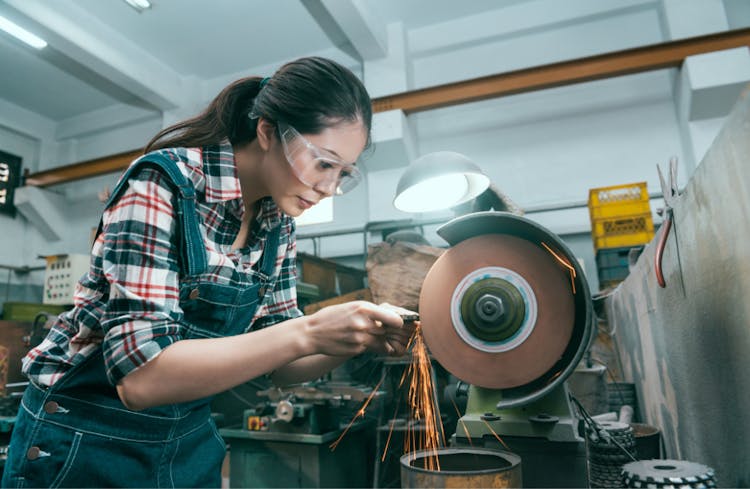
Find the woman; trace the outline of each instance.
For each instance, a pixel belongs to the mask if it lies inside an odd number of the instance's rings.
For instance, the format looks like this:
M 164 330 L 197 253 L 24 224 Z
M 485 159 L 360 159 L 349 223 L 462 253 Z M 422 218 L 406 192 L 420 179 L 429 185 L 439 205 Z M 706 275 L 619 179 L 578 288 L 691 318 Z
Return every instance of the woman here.
M 76 288 L 75 308 L 59 317 L 45 340 L 25 357 L 23 369 L 30 379 L 14 430 L 2 486 L 25 487 L 67 486 L 218 487 L 225 446 L 209 416 L 210 396 L 267 373 L 279 385 L 315 379 L 352 356 L 368 350 L 401 355 L 411 331 L 394 310 L 362 301 L 325 308 L 310 316 L 303 317 L 296 304 L 294 218 L 324 198 L 347 192 L 361 179 L 356 160 L 370 140 L 371 106 L 365 88 L 351 72 L 332 61 L 307 57 L 283 66 L 271 79 L 247 78 L 226 87 L 201 115 L 161 131 L 146 145 L 147 154 L 132 164 L 113 191 L 92 250 L 91 268 Z

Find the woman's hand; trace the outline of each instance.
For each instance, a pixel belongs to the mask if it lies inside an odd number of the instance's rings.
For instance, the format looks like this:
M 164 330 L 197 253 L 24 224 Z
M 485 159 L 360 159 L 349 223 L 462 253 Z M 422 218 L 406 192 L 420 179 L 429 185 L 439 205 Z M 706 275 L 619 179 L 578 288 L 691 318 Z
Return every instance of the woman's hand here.
M 400 356 L 406 353 L 408 343 L 413 334 L 416 327 L 419 323 L 418 320 L 404 320 L 404 318 L 413 317 L 418 317 L 418 313 L 407 309 L 386 303 L 382 303 L 380 306 L 397 313 L 403 320 L 401 327 L 386 327 L 386 343 L 393 349 L 387 353 L 396 356 Z
M 305 331 L 312 353 L 320 353 L 335 356 L 354 356 L 368 350 L 390 354 L 403 354 L 405 347 L 403 328 L 404 322 L 401 317 L 391 306 L 380 306 L 364 301 L 356 301 L 323 308 L 310 316 Z

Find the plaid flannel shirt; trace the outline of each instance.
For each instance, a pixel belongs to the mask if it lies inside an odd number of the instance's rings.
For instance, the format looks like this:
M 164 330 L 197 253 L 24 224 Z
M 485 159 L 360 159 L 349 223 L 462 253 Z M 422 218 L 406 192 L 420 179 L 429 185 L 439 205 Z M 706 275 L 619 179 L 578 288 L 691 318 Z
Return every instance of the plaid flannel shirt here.
M 178 222 L 175 218 L 176 196 L 165 176 L 154 169 L 145 168 L 133 174 L 121 197 L 103 212 L 103 227 L 92 248 L 90 270 L 80 280 L 76 289 L 73 309 L 59 316 L 46 338 L 23 359 L 23 371 L 35 384 L 51 386 L 71 369 L 102 348 L 108 378 L 113 385 L 129 373 L 156 357 L 164 348 L 182 339 L 187 331 L 179 301 L 180 271 Z M 197 194 L 196 205 L 208 260 L 207 278 L 218 283 L 228 283 L 240 273 L 253 275 L 260 264 L 268 231 L 281 225 L 280 241 L 276 254 L 276 266 L 269 287 L 245 332 L 261 328 L 303 315 L 297 306 L 295 261 L 296 255 L 294 219 L 283 214 L 270 197 L 263 199 L 245 247 L 233 251 L 232 247 L 240 228 L 244 207 L 231 144 L 226 141 L 220 145 L 201 148 L 177 148 L 167 152 L 193 184 Z

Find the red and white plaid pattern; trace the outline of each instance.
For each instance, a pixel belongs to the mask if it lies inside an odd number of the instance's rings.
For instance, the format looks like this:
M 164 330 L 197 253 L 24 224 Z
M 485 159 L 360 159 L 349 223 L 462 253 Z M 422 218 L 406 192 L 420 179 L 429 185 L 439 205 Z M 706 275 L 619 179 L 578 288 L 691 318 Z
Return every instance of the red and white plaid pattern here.
M 37 384 L 49 386 L 102 347 L 107 375 L 113 385 L 126 375 L 155 357 L 167 346 L 184 338 L 188 330 L 179 301 L 180 276 L 179 221 L 175 219 L 176 196 L 165 176 L 152 168 L 144 168 L 134 174 L 122 196 L 103 213 L 103 228 L 93 247 L 89 272 L 80 279 L 75 296 L 75 307 L 58 318 L 45 340 L 23 359 L 23 371 Z M 281 225 L 280 241 L 276 254 L 276 265 L 269 288 L 246 331 L 261 328 L 302 315 L 297 306 L 295 278 L 295 228 L 293 219 L 283 214 L 270 197 L 263 199 L 248 242 L 244 248 L 233 250 L 232 245 L 239 231 L 244 208 L 231 145 L 226 142 L 217 146 L 189 149 L 179 148 L 166 152 L 193 184 L 197 193 L 196 204 L 208 260 L 208 269 L 202 279 L 221 284 L 234 285 L 239 274 L 258 275 L 268 231 Z

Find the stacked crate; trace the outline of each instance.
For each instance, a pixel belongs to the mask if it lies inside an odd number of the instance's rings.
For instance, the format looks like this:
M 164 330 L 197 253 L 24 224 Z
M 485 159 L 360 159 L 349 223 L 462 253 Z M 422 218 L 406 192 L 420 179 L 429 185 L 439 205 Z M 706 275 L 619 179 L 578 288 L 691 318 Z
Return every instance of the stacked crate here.
M 588 204 L 592 228 L 592 238 L 594 245 L 600 288 L 608 287 L 620 282 L 628 275 L 630 254 L 638 253 L 654 236 L 654 228 L 646 182 L 635 183 L 590 189 Z

